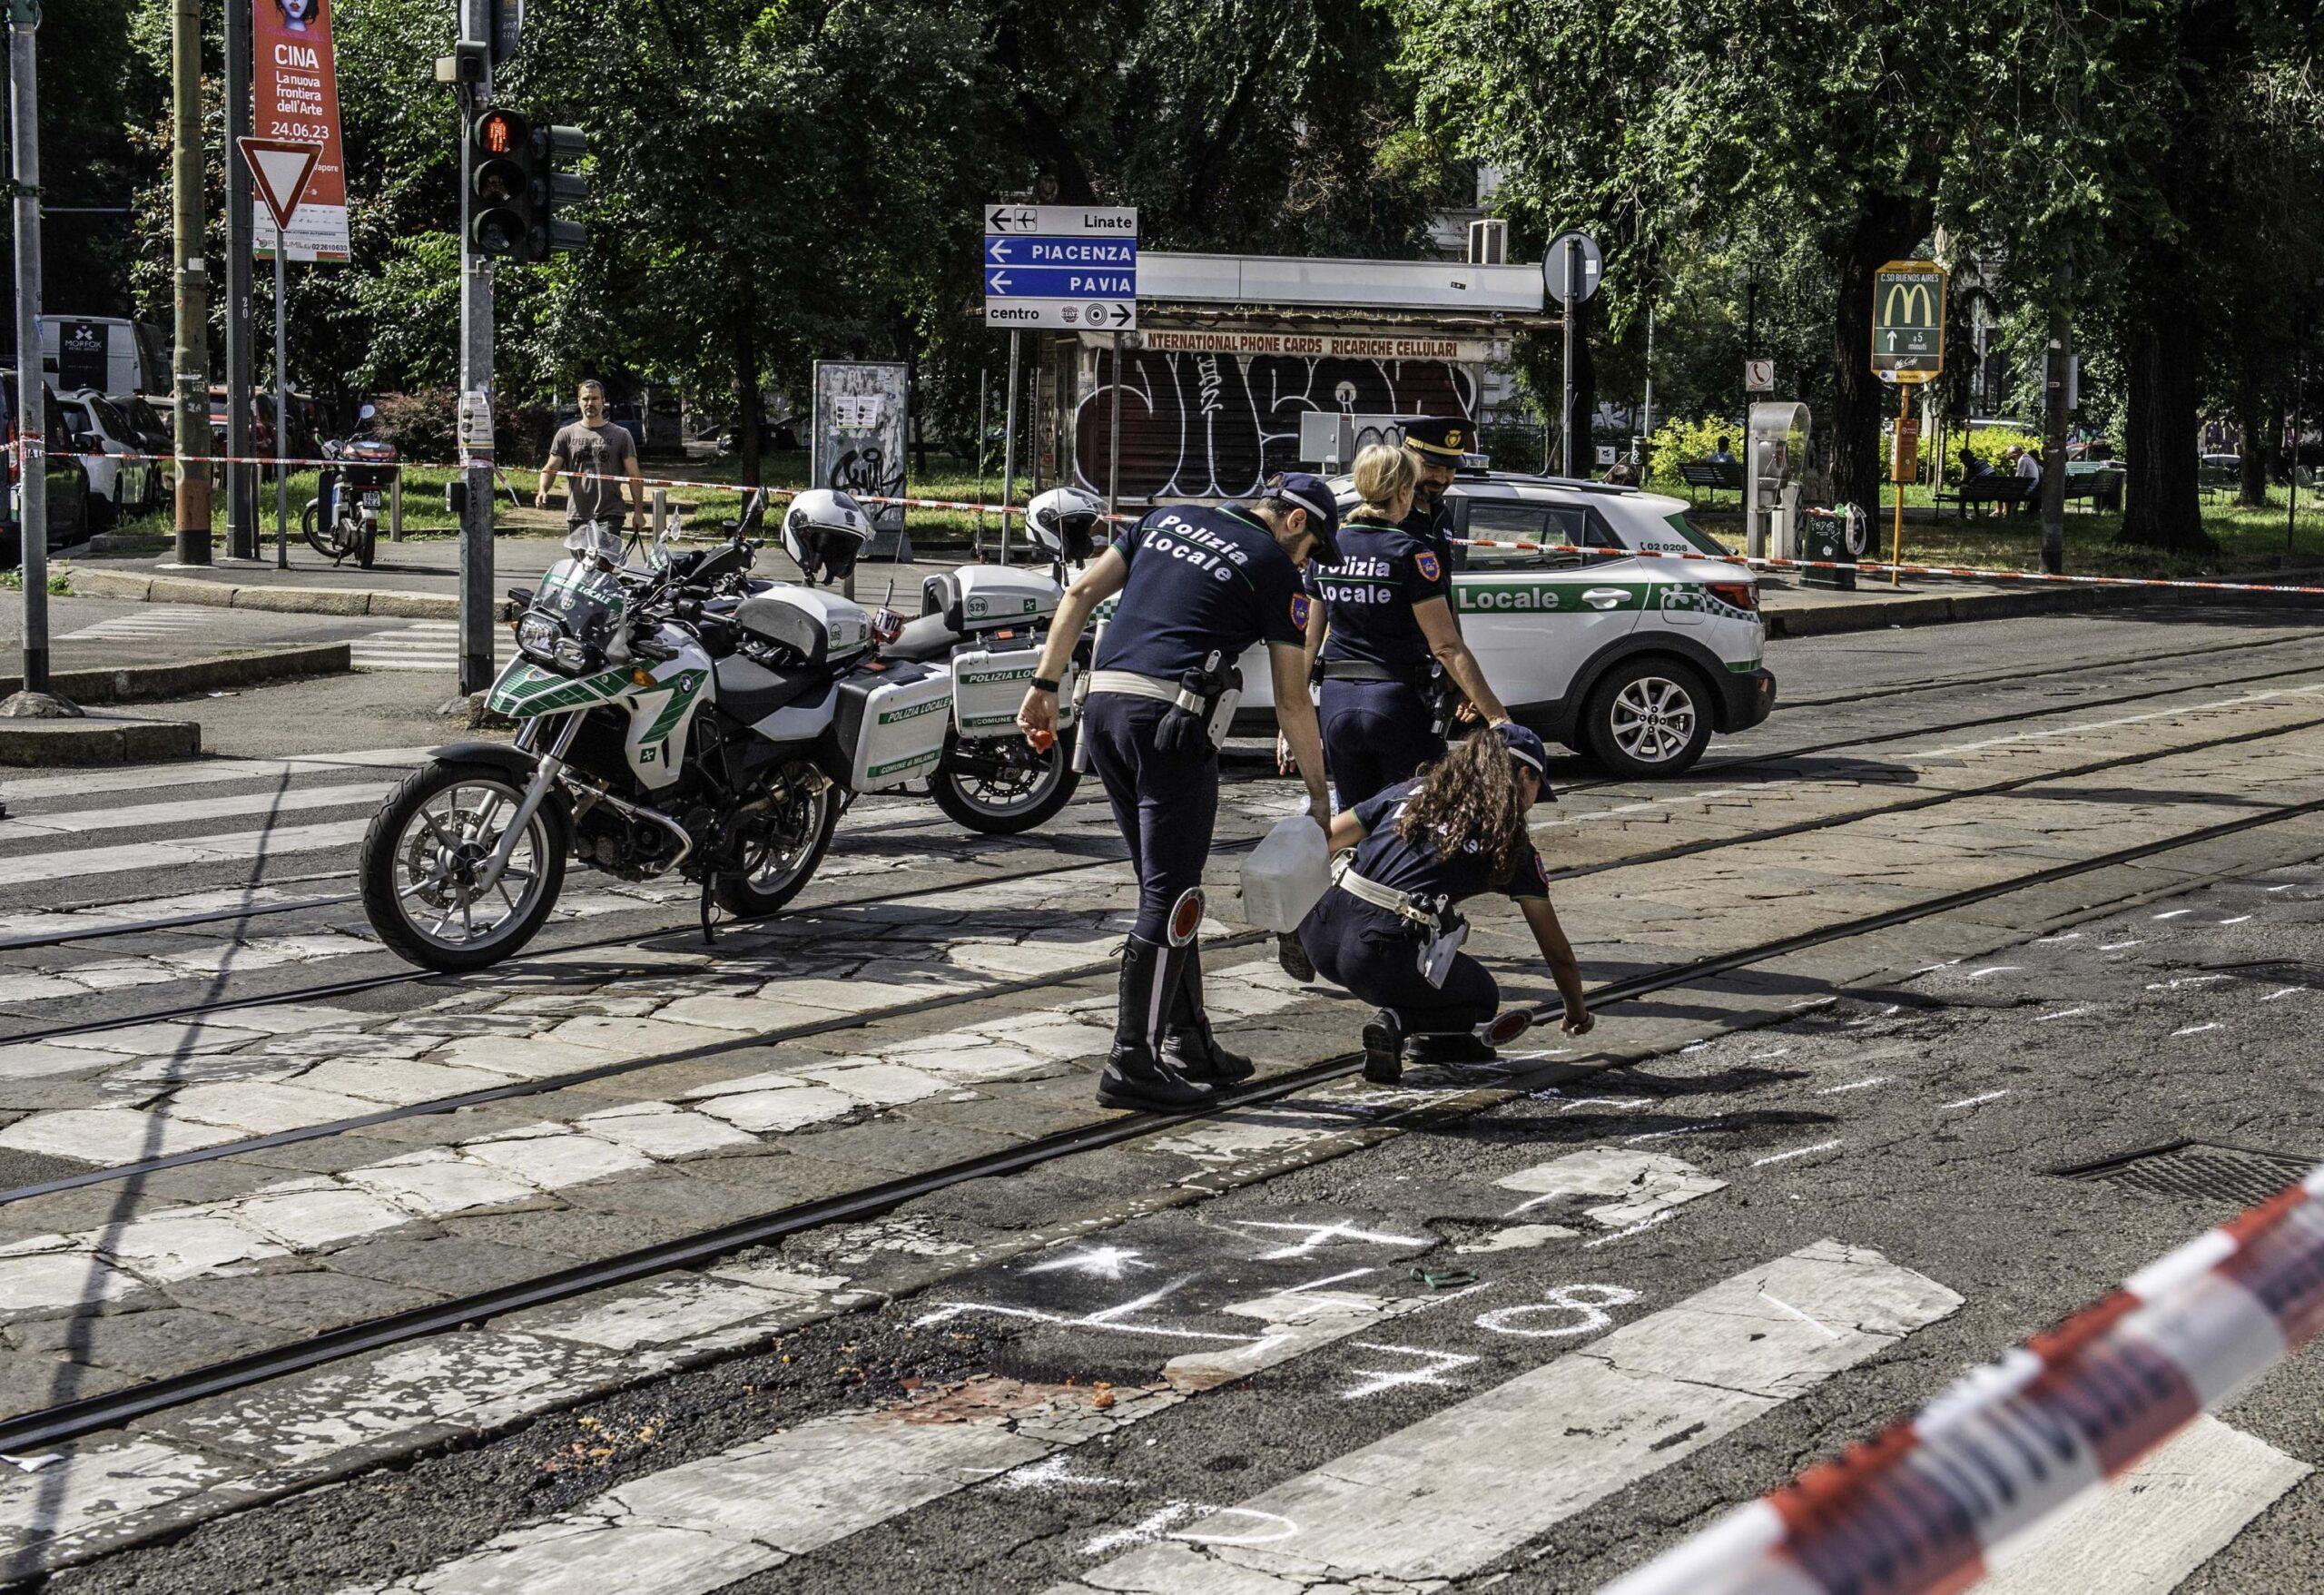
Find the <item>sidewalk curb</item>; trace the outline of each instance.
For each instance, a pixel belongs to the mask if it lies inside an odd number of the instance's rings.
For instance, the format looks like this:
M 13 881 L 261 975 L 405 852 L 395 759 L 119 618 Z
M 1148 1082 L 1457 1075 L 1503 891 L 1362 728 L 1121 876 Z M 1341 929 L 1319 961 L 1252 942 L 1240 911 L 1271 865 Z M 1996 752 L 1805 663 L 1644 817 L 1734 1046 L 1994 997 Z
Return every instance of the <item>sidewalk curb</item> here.
M 177 697 L 313 675 L 344 674 L 351 670 L 351 645 L 344 642 L 298 645 L 181 662 L 52 674 L 49 686 L 58 694 L 84 706 Z M 18 677 L 0 677 L 0 696 L 18 690 Z
M 240 585 L 193 577 L 74 566 L 65 567 L 74 596 L 182 604 L 276 612 L 346 616 L 374 615 L 404 618 L 458 619 L 460 606 L 457 596 L 366 588 L 289 587 Z M 494 620 L 506 619 L 508 606 L 505 600 L 494 604 Z
M 193 721 L 157 721 L 94 716 L 64 720 L 0 720 L 0 766 L 46 768 L 144 763 L 192 758 L 200 754 L 200 726 Z
M 1855 603 L 1797 609 L 1762 609 L 1769 637 L 1803 637 L 1919 625 L 1962 623 L 2115 607 L 2145 602 L 2165 589 L 2084 587 L 2017 592 L 1984 592 L 1955 595 L 1926 594 L 1885 598 L 1860 598 Z

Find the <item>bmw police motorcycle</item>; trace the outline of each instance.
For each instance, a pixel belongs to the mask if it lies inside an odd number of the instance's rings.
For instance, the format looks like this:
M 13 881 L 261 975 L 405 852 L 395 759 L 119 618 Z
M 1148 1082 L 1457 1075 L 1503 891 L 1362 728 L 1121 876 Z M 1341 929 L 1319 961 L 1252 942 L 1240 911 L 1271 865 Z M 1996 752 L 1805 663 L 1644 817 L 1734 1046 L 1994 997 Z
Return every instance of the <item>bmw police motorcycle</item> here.
M 671 556 L 660 542 L 628 566 L 621 536 L 604 523 L 578 527 L 536 591 L 517 590 L 516 655 L 491 687 L 487 705 L 519 726 L 513 745 L 478 741 L 447 746 L 398 787 L 371 822 L 361 847 L 360 884 L 368 919 L 387 945 L 415 963 L 445 971 L 486 968 L 523 948 L 554 908 L 569 861 L 637 881 L 675 873 L 701 883 L 705 933 L 714 904 L 743 918 L 774 913 L 803 887 L 822 861 L 840 815 L 856 795 L 924 781 L 944 758 L 951 733 L 952 679 L 942 666 L 876 656 L 902 622 L 816 588 L 749 579 L 764 500 L 754 494 L 724 546 Z M 844 575 L 872 535 L 868 517 L 848 495 L 819 489 L 799 495 L 783 518 L 783 542 L 811 577 Z
M 970 565 L 924 578 L 920 616 L 907 623 L 881 657 L 943 668 L 953 683 L 952 716 L 940 759 L 930 778 L 931 794 L 944 812 L 966 828 L 986 834 L 1018 834 L 1047 822 L 1068 802 L 1079 781 L 1069 742 L 1076 717 L 1076 685 L 1087 659 L 1086 645 L 1060 684 L 1059 737 L 1046 748 L 1035 749 L 1019 732 L 1015 717 L 1035 670 L 1048 622 L 1058 607 L 1067 573 L 1089 558 L 1104 516 L 1099 502 L 1083 490 L 1063 487 L 1038 496 L 1027 510 L 1026 524 L 1035 542 L 1052 556 L 1049 568 Z

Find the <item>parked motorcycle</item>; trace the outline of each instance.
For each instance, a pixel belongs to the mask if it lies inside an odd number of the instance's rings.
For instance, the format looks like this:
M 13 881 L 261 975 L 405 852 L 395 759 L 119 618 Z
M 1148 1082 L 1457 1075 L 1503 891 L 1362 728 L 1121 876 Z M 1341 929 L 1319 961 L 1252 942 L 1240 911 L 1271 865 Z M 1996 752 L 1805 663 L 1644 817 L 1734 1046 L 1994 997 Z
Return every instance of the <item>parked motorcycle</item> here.
M 1052 553 L 1049 572 L 1038 569 L 969 564 L 923 579 L 920 616 L 905 624 L 900 637 L 881 650 L 883 659 L 941 666 L 952 680 L 951 724 L 929 789 L 939 807 L 958 823 L 984 834 L 1019 834 L 1049 821 L 1071 799 L 1079 781 L 1069 740 L 1076 721 L 1075 681 L 1086 657 L 1086 646 L 1060 685 L 1059 738 L 1045 750 L 1031 747 L 1014 719 L 1037 665 L 1048 621 L 1059 606 L 1066 567 L 1087 559 L 1101 511 L 1095 498 L 1076 489 L 1060 487 L 1039 497 L 1027 514 L 1034 541 Z M 809 584 L 845 577 L 852 565 L 834 568 L 812 528 L 831 517 L 823 499 L 842 496 L 817 490 L 799 496 L 784 522 L 783 544 Z
M 362 569 L 374 564 L 382 496 L 391 489 L 400 470 L 397 448 L 384 440 L 359 435 L 321 443 L 322 457 L 336 463 L 325 466 L 320 474 L 318 497 L 308 502 L 302 516 L 302 533 L 310 546 L 336 564 L 353 556 Z M 359 409 L 359 419 L 369 420 L 377 411 L 368 403 Z
M 763 500 L 754 496 L 722 547 L 670 556 L 662 542 L 627 566 L 620 533 L 604 522 L 577 527 L 537 590 L 511 592 L 524 608 L 514 626 L 518 651 L 490 689 L 488 706 L 519 724 L 514 745 L 479 742 L 446 746 L 391 793 L 364 837 L 359 876 L 367 916 L 386 944 L 413 962 L 445 971 L 486 968 L 523 948 L 555 906 L 569 861 L 637 881 L 678 872 L 703 884 L 705 933 L 714 904 L 745 918 L 777 912 L 814 874 L 842 811 L 859 794 L 923 780 L 942 757 L 952 682 L 942 669 L 875 657 L 902 623 L 826 592 L 749 579 Z M 837 542 L 854 534 L 844 525 L 815 530 Z

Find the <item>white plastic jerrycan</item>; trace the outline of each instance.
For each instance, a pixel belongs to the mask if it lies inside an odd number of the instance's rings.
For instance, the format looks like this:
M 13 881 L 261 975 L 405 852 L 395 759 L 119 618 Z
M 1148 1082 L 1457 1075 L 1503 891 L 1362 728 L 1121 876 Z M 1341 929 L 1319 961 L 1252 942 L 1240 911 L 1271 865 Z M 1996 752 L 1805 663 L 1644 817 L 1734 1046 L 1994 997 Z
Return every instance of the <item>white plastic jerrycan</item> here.
M 1251 923 L 1279 933 L 1294 931 L 1331 884 L 1329 843 L 1324 829 L 1304 811 L 1278 821 L 1246 859 L 1241 874 L 1245 918 Z

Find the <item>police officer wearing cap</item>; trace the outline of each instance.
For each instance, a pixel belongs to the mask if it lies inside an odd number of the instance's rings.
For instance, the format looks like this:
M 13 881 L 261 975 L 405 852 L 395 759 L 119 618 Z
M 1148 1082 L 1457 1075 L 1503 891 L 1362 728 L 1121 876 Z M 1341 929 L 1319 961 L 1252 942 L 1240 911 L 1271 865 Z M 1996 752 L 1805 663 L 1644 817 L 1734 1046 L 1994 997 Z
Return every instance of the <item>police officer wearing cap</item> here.
M 1308 590 L 1321 600 L 1309 617 L 1310 654 L 1320 679 L 1320 724 L 1327 769 L 1340 808 L 1352 808 L 1443 756 L 1451 694 L 1438 689 L 1448 681 L 1492 724 L 1510 719 L 1452 620 L 1448 572 L 1436 545 L 1416 538 L 1407 528 L 1417 474 L 1409 450 L 1375 444 L 1359 453 L 1353 478 L 1361 502 L 1339 534 L 1340 561 L 1308 572 Z
M 1170 507 L 1152 511 L 1090 564 L 1064 594 L 1017 720 L 1036 743 L 1056 733 L 1058 681 L 1089 616 L 1107 597 L 1119 597 L 1097 646 L 1080 727 L 1128 846 L 1139 883 L 1138 912 L 1123 952 L 1116 1037 L 1097 1092 L 1101 1106 L 1166 1110 L 1202 1107 L 1216 1088 L 1249 1077 L 1252 1061 L 1218 1045 L 1205 1014 L 1196 937 L 1204 914 L 1200 876 L 1211 845 L 1218 797 L 1217 743 L 1225 737 L 1241 686 L 1236 661 L 1255 643 L 1267 643 L 1276 715 L 1305 777 L 1317 824 L 1328 814 L 1322 752 L 1306 684 L 1305 638 L 1309 601 L 1301 586 L 1302 565 L 1337 558 L 1335 499 L 1321 478 L 1296 472 L 1271 478 L 1256 502 L 1217 507 Z
M 1449 570 L 1461 568 L 1452 541 L 1450 511 L 1443 500 L 1476 437 L 1473 425 L 1464 418 L 1420 417 L 1403 423 L 1403 448 L 1413 460 L 1417 473 L 1413 502 L 1404 528 L 1415 537 L 1433 546 Z
M 1493 1059 L 1493 1044 L 1521 1033 L 1531 1017 L 1521 1009 L 1498 1018 L 1498 984 L 1481 962 L 1460 949 L 1468 928 L 1456 911 L 1462 901 L 1489 892 L 1506 894 L 1521 908 L 1564 1001 L 1564 1030 L 1580 1036 L 1592 1028 L 1576 961 L 1550 901 L 1545 869 L 1531 841 L 1526 813 L 1548 791 L 1542 741 L 1524 727 L 1504 723 L 1471 736 L 1419 780 L 1399 783 L 1334 816 L 1329 834 L 1336 858 L 1334 883 L 1299 927 L 1299 939 L 1317 970 L 1380 1010 L 1363 1030 L 1365 1078 L 1380 1084 L 1397 1081 L 1407 1052 L 1414 1062 L 1475 1062 Z

